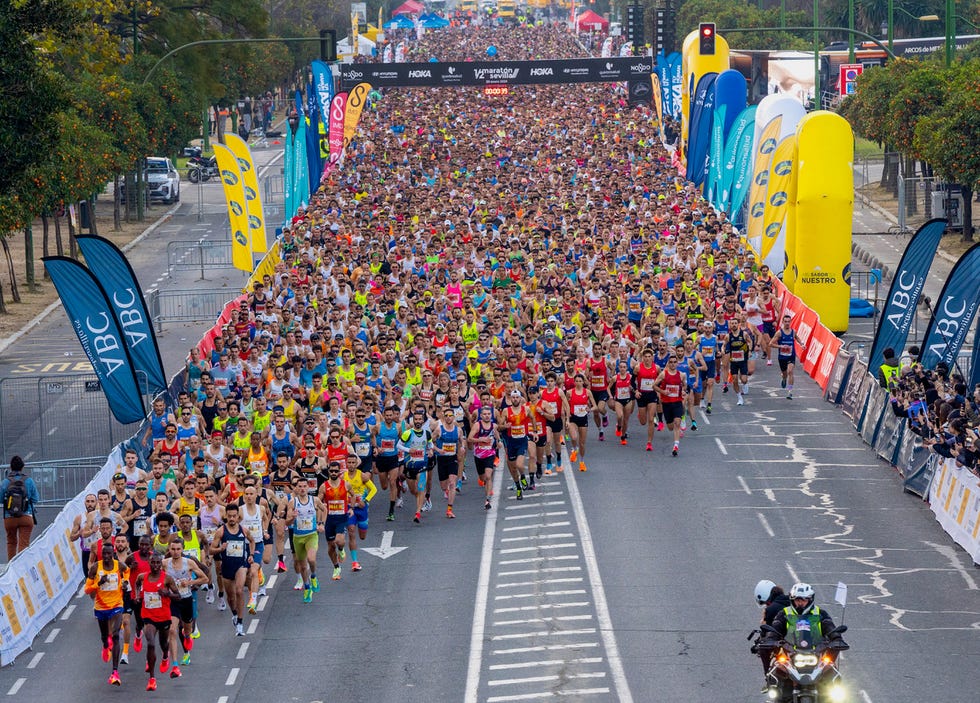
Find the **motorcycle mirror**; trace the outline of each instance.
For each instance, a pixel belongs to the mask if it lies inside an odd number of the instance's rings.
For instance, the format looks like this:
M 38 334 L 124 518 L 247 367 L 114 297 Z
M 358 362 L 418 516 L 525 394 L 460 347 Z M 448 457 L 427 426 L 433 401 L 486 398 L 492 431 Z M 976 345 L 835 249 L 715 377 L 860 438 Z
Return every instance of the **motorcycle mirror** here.
M 770 625 L 766 624 L 761 625 L 761 629 L 763 632 L 775 634 L 780 634 L 779 631 Z
M 842 625 L 838 627 L 834 630 L 835 635 L 836 634 L 842 634 L 848 631 L 848 625 Z

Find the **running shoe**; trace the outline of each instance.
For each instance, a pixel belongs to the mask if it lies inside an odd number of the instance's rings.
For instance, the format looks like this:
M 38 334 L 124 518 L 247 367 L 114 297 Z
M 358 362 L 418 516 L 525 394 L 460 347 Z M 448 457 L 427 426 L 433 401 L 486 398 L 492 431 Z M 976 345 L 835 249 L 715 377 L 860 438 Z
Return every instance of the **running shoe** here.
M 467 481 L 467 477 L 465 471 L 462 471 L 460 475 L 460 479 L 462 482 L 466 482 Z
M 416 512 L 414 517 L 413 520 L 416 524 L 420 524 L 421 520 L 421 514 L 420 512 Z
M 681 421 L 680 428 L 682 432 L 686 431 L 687 427 L 687 423 L 686 416 L 682 417 Z
M 185 650 L 189 652 L 193 649 L 193 640 L 188 636 L 184 636 L 182 639 L 182 644 Z
M 740 406 L 744 405 L 744 401 L 743 397 L 741 393 L 737 394 L 737 405 Z
M 564 467 L 562 463 L 558 463 L 556 466 L 556 471 L 557 473 L 561 473 L 564 471 Z
M 294 585 L 293 590 L 294 590 L 298 591 L 303 589 L 304 584 L 301 575 L 299 575 L 298 574 L 296 583 Z
M 626 438 L 621 438 L 620 442 L 621 446 L 627 446 L 628 442 Z
M 181 665 L 185 666 L 190 664 L 191 658 L 191 656 L 189 652 L 184 654 L 181 660 Z
M 170 672 L 170 678 L 173 679 L 181 677 L 182 673 L 179 666 L 175 665 Z
M 712 412 L 712 408 L 711 403 L 708 403 L 705 408 L 706 414 L 710 415 Z
M 588 470 L 584 461 L 580 461 L 582 462 L 579 462 L 579 471 L 581 472 L 585 472 Z
M 146 689 L 148 691 L 153 691 L 157 690 L 157 683 L 155 677 L 150 677 L 147 682 Z
M 210 589 L 206 597 L 206 603 L 209 604 L 213 604 L 215 601 L 215 594 L 214 589 Z
M 572 463 L 576 462 L 577 458 L 577 450 L 573 449 L 569 454 L 569 461 Z
M 129 663 L 128 654 L 124 653 L 123 652 L 120 656 L 120 663 L 128 665 Z
M 195 626 L 193 631 L 191 634 L 191 638 L 195 640 L 200 638 L 201 634 L 201 633 L 196 623 L 195 622 Z
M 432 505 L 430 499 L 427 498 L 423 504 L 422 508 L 422 512 L 427 512 L 431 511 Z
M 168 657 L 163 657 L 160 664 L 159 670 L 161 674 L 167 673 L 170 667 L 170 661 Z
M 520 482 L 522 490 L 523 489 L 527 489 L 528 485 L 527 477 L 522 475 L 520 478 Z
M 247 609 L 249 613 L 254 615 L 256 612 L 257 603 L 256 600 L 256 596 L 252 593 L 247 604 Z
M 780 387 L 785 389 L 787 384 L 787 380 L 784 376 L 780 382 Z
M 650 452 L 651 450 L 652 452 L 652 443 L 648 442 L 646 445 L 646 451 Z
M 543 475 L 548 476 L 554 475 L 551 467 L 550 466 L 544 470 Z
M 287 570 L 284 562 L 281 558 L 277 563 L 276 567 L 277 573 L 283 573 Z
M 665 426 L 663 421 L 661 419 L 658 423 L 657 427 L 657 431 L 664 431 Z
M 788 399 L 792 399 L 793 397 L 792 391 L 791 391 L 787 393 L 786 398 Z
M 543 477 L 543 470 L 541 466 L 539 465 L 535 473 L 535 477 L 539 480 Z
M 599 432 L 598 439 L 600 441 L 604 441 L 604 431 L 600 430 Z
M 722 390 L 723 394 L 726 393 L 728 393 L 729 389 L 728 385 L 729 384 L 725 383 Z
M 108 678 L 108 682 L 110 685 L 121 686 L 121 680 L 117 671 L 114 670 Z
M 303 603 L 312 603 L 312 590 L 309 588 L 305 588 L 303 591 Z
M 621 437 L 621 433 L 622 434 L 620 426 L 617 424 L 615 432 L 615 434 L 617 437 Z
M 771 359 L 767 359 L 766 364 L 768 366 L 772 366 L 772 361 Z
M 135 637 L 133 642 L 134 650 L 137 653 L 141 652 L 143 645 L 143 637 L 142 632 L 138 632 Z
M 260 565 L 260 568 L 258 572 L 259 580 L 259 584 L 260 586 L 264 586 L 265 582 L 265 578 L 264 573 Z
M 358 572 L 362 570 L 362 567 L 358 561 L 354 561 L 351 565 L 351 570 L 354 572 Z
M 608 426 L 608 416 L 603 414 L 602 419 L 602 427 L 604 428 Z
M 446 518 L 450 519 L 454 519 L 455 517 L 453 510 L 454 509 L 450 506 L 451 507 L 447 507 L 446 514 Z
M 258 596 L 261 597 L 267 597 L 267 593 L 265 585 L 261 586 L 258 592 Z
M 395 516 L 393 512 L 389 512 L 386 518 L 387 522 L 392 522 L 395 520 Z
M 111 651 L 111 647 L 102 647 L 101 657 L 104 663 L 110 661 Z
M 491 503 L 490 499 L 485 499 L 485 504 L 484 506 L 485 510 L 490 510 L 492 506 Z
M 403 507 L 404 501 L 403 497 L 399 496 L 396 501 L 396 507 L 399 508 Z
M 313 592 L 319 592 L 320 588 L 318 577 L 314 575 L 311 575 L 310 587 Z
M 672 455 L 675 457 L 678 456 L 679 448 L 678 444 L 674 443 L 672 451 Z
M 218 610 L 220 611 L 224 611 L 227 609 L 227 605 L 226 601 L 224 597 L 220 597 L 219 599 Z
M 516 493 L 516 500 L 520 501 L 523 500 L 523 491 L 521 488 L 517 488 Z
M 341 579 L 341 566 L 337 566 L 333 568 L 332 579 L 336 581 Z
M 235 631 L 236 635 L 240 637 L 245 635 L 244 627 L 242 623 L 236 623 L 235 627 Z
M 338 559 L 340 563 L 343 563 L 346 559 L 347 553 L 345 548 L 341 547 L 338 551 Z
M 482 487 L 485 486 L 485 482 L 483 478 L 482 477 L 478 477 L 478 486 Z
M 691 428 L 689 428 L 693 431 L 695 431 L 698 429 L 697 424 L 697 422 L 692 420 L 691 424 Z

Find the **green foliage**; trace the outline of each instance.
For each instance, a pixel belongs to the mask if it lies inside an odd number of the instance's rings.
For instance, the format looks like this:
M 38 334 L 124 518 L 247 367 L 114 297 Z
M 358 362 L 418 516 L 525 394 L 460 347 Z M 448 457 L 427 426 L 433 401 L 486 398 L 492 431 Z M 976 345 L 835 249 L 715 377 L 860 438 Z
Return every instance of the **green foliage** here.
M 676 19 L 677 41 L 680 45 L 689 33 L 697 30 L 699 22 L 714 21 L 719 29 L 728 28 L 780 27 L 780 11 L 778 5 L 761 10 L 756 2 L 747 0 L 688 0 L 680 6 Z M 725 36 L 731 49 L 760 50 L 806 50 L 812 48 L 812 41 L 788 32 L 766 32 L 762 33 L 738 33 Z M 787 11 L 786 16 L 786 26 L 801 26 L 811 24 L 810 15 L 797 11 Z

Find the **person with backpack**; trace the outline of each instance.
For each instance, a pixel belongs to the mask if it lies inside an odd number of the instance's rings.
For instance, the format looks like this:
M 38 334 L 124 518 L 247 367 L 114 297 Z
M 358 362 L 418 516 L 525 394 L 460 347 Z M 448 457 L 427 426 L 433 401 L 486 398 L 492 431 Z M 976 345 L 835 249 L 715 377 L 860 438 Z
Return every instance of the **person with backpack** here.
M 24 461 L 18 454 L 10 459 L 10 467 L 7 475 L 0 484 L 0 502 L 2 502 L 4 527 L 6 532 L 7 550 L 8 561 L 28 547 L 36 521 L 35 507 L 40 501 L 40 496 L 36 485 L 32 478 L 26 475 Z

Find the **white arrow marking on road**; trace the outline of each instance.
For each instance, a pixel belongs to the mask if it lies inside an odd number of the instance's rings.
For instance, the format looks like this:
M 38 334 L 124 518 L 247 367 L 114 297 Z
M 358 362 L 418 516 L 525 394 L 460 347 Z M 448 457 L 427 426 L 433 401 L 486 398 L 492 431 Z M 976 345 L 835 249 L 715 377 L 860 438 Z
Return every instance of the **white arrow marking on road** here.
M 382 536 L 381 543 L 379 548 L 362 548 L 361 551 L 367 552 L 383 560 L 384 560 L 408 548 L 406 547 L 392 547 L 393 535 L 394 531 L 383 531 Z

